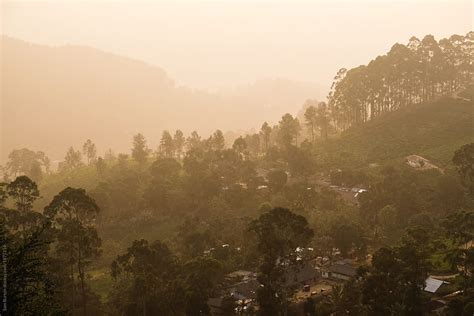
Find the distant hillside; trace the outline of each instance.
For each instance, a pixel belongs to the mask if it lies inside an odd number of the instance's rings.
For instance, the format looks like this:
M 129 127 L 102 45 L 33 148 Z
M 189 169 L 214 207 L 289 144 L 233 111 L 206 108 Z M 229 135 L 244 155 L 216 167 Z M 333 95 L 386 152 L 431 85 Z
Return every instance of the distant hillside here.
M 443 164 L 449 163 L 452 158 L 454 151 L 464 144 L 474 142 L 474 102 L 445 97 L 430 104 L 402 109 L 347 130 L 337 139 L 330 140 L 323 148 L 328 151 L 327 161 L 337 164 L 346 161 L 352 160 L 357 164 L 364 164 L 375 163 L 403 158 L 412 154 L 420 155 L 435 162 Z
M 45 151 L 53 160 L 62 158 L 67 148 L 72 145 L 78 147 L 88 138 L 93 139 L 101 151 L 111 148 L 128 152 L 133 134 L 141 131 L 147 138 L 152 148 L 156 148 L 161 132 L 165 129 L 173 130 L 180 128 L 186 133 L 197 130 L 204 135 L 218 128 L 224 131 L 259 127 L 263 120 L 275 121 L 285 112 L 296 112 L 304 101 L 320 93 L 313 85 L 285 80 L 266 80 L 235 91 L 231 94 L 214 94 L 177 86 L 163 69 L 138 61 L 86 47 L 74 46 L 51 47 L 33 44 L 2 36 L 1 102 L 2 112 L 0 164 L 12 149 L 24 147 Z

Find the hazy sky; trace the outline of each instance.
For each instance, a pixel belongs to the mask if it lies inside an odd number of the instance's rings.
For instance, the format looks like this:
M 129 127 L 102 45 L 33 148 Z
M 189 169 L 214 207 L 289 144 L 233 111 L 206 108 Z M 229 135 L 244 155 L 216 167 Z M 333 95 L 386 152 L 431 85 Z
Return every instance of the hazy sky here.
M 85 45 L 143 60 L 162 67 L 177 83 L 196 88 L 218 89 L 248 83 L 264 78 L 283 78 L 313 82 L 328 86 L 335 72 L 341 67 L 352 67 L 367 62 L 376 55 L 384 53 L 396 42 L 406 43 L 412 35 L 420 37 L 431 33 L 438 39 L 456 33 L 464 34 L 472 30 L 473 14 L 472 1 L 305 1 L 167 1 L 143 2 L 130 0 L 121 2 L 107 1 L 82 2 L 69 0 L 52 2 L 28 1 L 2 1 L 2 33 L 28 41 L 52 45 L 73 44 Z

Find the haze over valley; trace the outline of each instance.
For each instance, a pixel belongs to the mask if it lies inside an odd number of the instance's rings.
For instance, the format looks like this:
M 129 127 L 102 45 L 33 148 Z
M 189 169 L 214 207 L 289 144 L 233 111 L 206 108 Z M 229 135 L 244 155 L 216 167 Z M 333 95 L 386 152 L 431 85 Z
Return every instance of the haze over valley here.
M 205 135 L 216 129 L 240 133 L 259 128 L 262 121 L 276 123 L 283 113 L 297 114 L 306 99 L 325 101 L 334 77 L 339 68 L 359 66 L 374 56 L 385 53 L 396 42 L 405 44 L 411 36 L 433 35 L 438 39 L 455 34 L 464 34 L 469 30 L 472 7 L 470 1 L 443 2 L 421 1 L 415 6 L 402 2 L 372 3 L 369 8 L 350 2 L 293 5 L 283 2 L 275 4 L 262 2 L 239 4 L 233 2 L 200 4 L 186 1 L 176 4 L 158 1 L 134 5 L 130 2 L 98 1 L 94 3 L 68 2 L 38 2 L 2 1 L 2 114 L 0 161 L 4 162 L 11 149 L 31 146 L 45 151 L 55 160 L 62 159 L 66 148 L 73 143 L 77 148 L 85 138 L 95 138 L 102 153 L 110 146 L 115 152 L 129 149 L 131 136 L 139 131 L 148 136 L 150 144 L 155 149 L 162 130 L 181 129 L 187 134 L 195 130 Z M 54 113 L 80 117 L 81 120 L 57 120 Z M 30 127 L 13 131 L 20 119 Z M 440 25 L 442 20 L 449 20 L 448 25 Z M 32 135 L 36 138 L 34 145 L 30 140 Z M 34 112 L 38 108 L 43 108 L 42 113 Z
M 87 138 L 94 138 L 104 153 L 109 147 L 116 151 L 128 151 L 132 136 L 140 131 L 150 138 L 150 145 L 156 148 L 162 131 L 180 128 L 187 134 L 195 130 L 205 135 L 216 129 L 227 131 L 247 131 L 258 127 L 262 121 L 276 122 L 281 114 L 287 112 L 296 113 L 307 98 L 322 98 L 324 94 L 322 88 L 312 84 L 281 79 L 260 80 L 248 85 L 237 87 L 224 93 L 214 93 L 177 85 L 163 69 L 144 62 L 86 47 L 76 46 L 52 47 L 25 42 L 8 37 L 2 37 L 2 104 L 3 116 L 2 133 L 2 161 L 12 149 L 27 147 L 45 150 L 54 160 L 62 159 L 65 151 L 72 143 L 78 146 Z M 17 129 L 19 125 L 26 128 Z M 58 116 L 65 119 L 57 120 Z
M 13 0 L 1 3 L 0 190 L 0 279 L 1 315 L 142 316 L 470 316 L 474 315 L 474 46 L 472 1 L 456 0 L 366 0 L 146 1 Z

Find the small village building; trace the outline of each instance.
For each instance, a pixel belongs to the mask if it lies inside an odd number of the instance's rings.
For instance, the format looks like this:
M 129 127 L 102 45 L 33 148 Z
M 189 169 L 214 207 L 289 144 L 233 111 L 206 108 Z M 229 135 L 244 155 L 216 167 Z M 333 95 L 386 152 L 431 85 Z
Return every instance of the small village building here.
M 415 169 L 425 170 L 434 169 L 439 169 L 437 166 L 432 163 L 427 159 L 418 155 L 411 155 L 406 157 L 406 163 L 410 166 Z
M 238 300 L 251 300 L 256 298 L 257 291 L 260 284 L 256 279 L 251 279 L 253 280 L 248 280 L 232 285 L 233 286 L 229 289 L 230 291 L 230 295 L 234 298 Z
M 257 280 L 257 276 L 254 272 L 243 270 L 237 270 L 226 275 L 226 280 L 231 285 L 227 287 L 226 292 L 230 295 L 237 300 L 255 299 L 257 290 L 260 284 Z
M 302 287 L 306 285 L 310 285 L 315 283 L 320 278 L 320 274 L 317 269 L 316 269 L 308 262 L 301 262 L 294 265 L 288 267 L 286 271 L 285 278 L 286 286 L 291 287 Z
M 254 272 L 245 270 L 236 270 L 226 275 L 226 279 L 230 280 L 231 281 L 240 281 L 248 279 L 252 279 L 256 278 L 256 274 Z
M 441 286 L 447 282 L 441 280 L 435 279 L 431 277 L 428 277 L 425 281 L 425 286 L 424 291 L 431 293 L 436 293 Z
M 357 275 L 357 271 L 355 267 L 343 261 L 339 262 L 337 262 L 322 270 L 322 277 L 324 278 L 342 280 L 346 281 L 356 276 Z
M 356 193 L 354 194 L 354 198 L 358 198 L 359 195 L 364 192 L 368 192 L 367 191 L 366 189 L 362 189 L 356 188 L 356 192 L 355 190 Z

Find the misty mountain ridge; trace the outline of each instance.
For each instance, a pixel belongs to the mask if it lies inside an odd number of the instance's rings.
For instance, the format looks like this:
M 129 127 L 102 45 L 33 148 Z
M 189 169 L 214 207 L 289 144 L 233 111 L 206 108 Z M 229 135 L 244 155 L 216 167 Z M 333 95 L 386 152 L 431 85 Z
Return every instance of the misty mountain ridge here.
M 146 136 L 152 149 L 156 147 L 162 131 L 180 129 L 186 134 L 196 130 L 205 137 L 215 129 L 228 131 L 258 128 L 263 121 L 277 122 L 283 112 L 296 113 L 306 99 L 322 96 L 321 89 L 313 84 L 282 79 L 267 79 L 215 93 L 179 86 L 162 68 L 129 58 L 83 46 L 68 45 L 55 47 L 30 43 L 2 35 L 2 102 L 3 118 L 0 160 L 4 160 L 12 149 L 26 147 L 36 150 L 43 150 L 54 159 L 62 159 L 67 148 L 72 145 L 77 148 L 88 138 L 92 138 L 103 152 L 110 146 L 113 150 L 128 152 L 133 134 L 140 132 Z

